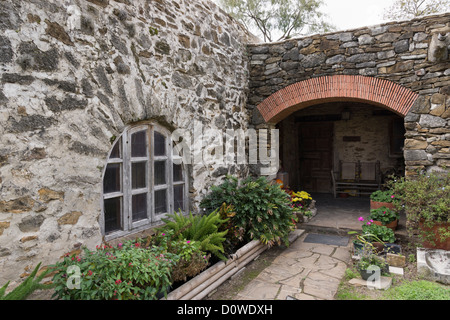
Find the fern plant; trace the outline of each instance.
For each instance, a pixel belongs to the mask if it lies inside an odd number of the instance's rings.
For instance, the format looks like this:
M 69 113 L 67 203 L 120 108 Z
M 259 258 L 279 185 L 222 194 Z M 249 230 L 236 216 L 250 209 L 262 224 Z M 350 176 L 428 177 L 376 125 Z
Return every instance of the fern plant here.
M 158 229 L 162 232 L 166 230 L 173 230 L 175 234 L 178 234 L 179 239 L 193 240 L 200 243 L 200 250 L 211 252 L 211 253 L 222 260 L 228 259 L 224 255 L 223 243 L 228 230 L 223 231 L 219 231 L 220 226 L 228 220 L 222 219 L 217 209 L 216 210 L 207 215 L 193 215 L 191 211 L 188 216 L 183 215 L 181 212 L 168 215 L 171 219 L 163 218 L 162 220 L 165 224 L 164 226 Z
M 40 274 L 37 278 L 36 275 L 40 267 L 41 263 L 39 263 L 25 281 L 23 281 L 20 285 L 15 288 L 9 293 L 5 295 L 6 290 L 10 282 L 8 281 L 4 286 L 0 288 L 0 300 L 24 300 L 33 292 L 38 289 L 50 289 L 53 285 L 42 284 L 40 283 L 45 276 L 50 273 L 50 268 Z

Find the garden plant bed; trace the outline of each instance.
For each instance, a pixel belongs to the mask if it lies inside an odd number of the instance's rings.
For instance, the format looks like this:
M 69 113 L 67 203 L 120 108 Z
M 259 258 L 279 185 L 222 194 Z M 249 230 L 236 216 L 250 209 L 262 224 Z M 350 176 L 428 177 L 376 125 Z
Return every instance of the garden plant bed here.
M 386 290 L 375 290 L 366 286 L 354 286 L 349 283 L 351 279 L 360 277 L 355 265 L 357 261 L 353 260 L 347 271 L 345 277 L 341 282 L 336 298 L 338 300 L 387 300 L 392 299 L 391 293 L 402 286 L 406 286 L 417 283 L 435 286 L 438 288 L 447 288 L 447 299 L 450 299 L 450 287 L 430 281 L 425 281 L 417 271 L 417 266 L 416 247 L 407 242 L 407 238 L 400 238 L 397 242 L 402 246 L 402 253 L 406 258 L 406 263 L 403 275 L 390 274 L 388 277 L 392 277 L 392 285 Z

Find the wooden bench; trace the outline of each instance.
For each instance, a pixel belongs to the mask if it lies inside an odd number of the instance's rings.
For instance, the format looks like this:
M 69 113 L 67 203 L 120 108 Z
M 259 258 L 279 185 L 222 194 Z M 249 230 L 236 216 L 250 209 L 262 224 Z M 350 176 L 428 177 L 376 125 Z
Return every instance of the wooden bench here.
M 372 162 L 362 162 L 358 161 L 354 162 L 346 162 L 340 161 L 339 166 L 339 172 L 331 171 L 334 197 L 336 198 L 338 194 L 344 193 L 345 194 L 356 194 L 359 196 L 365 194 L 370 194 L 375 191 L 380 189 L 381 185 L 380 161 Z

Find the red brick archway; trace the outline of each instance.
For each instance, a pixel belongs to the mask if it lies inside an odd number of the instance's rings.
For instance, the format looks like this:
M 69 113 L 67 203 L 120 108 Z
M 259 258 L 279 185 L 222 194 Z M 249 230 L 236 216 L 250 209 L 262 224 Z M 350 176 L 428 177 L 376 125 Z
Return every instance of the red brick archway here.
M 418 95 L 412 91 L 391 81 L 381 79 L 372 77 L 345 75 L 337 75 L 333 76 L 324 76 L 301 81 L 286 87 L 276 92 L 260 103 L 257 107 L 264 119 L 268 123 L 277 123 L 296 111 L 312 105 L 326 102 L 343 101 L 354 101 L 363 102 L 380 106 L 393 112 L 403 117 L 409 112 Z

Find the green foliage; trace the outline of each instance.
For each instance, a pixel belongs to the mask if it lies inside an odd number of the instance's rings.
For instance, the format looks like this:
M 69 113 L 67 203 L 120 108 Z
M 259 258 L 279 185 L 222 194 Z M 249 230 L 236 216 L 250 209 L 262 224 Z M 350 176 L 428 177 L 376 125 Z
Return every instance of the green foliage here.
M 155 239 L 151 239 L 151 243 L 161 250 L 176 254 L 179 258 L 176 264 L 172 269 L 171 276 L 173 282 L 185 281 L 190 277 L 197 275 L 207 267 L 209 263 L 210 254 L 206 254 L 201 248 L 199 242 L 183 239 L 174 239 L 173 231 L 168 229 L 168 234 L 162 234 L 154 236 Z
M 283 242 L 287 245 L 289 244 L 288 237 L 290 231 L 295 227 L 296 217 L 291 206 L 290 196 L 277 185 L 271 185 L 268 180 L 264 177 L 255 178 L 249 177 L 243 180 L 239 183 L 236 177 L 227 176 L 222 185 L 211 187 L 211 193 L 206 196 L 199 206 L 209 210 L 215 210 L 221 206 L 224 202 L 231 205 L 235 208 L 236 214 L 232 219 L 235 227 L 244 229 L 246 240 L 250 240 L 257 239 L 270 246 L 276 244 L 280 244 Z
M 228 230 L 218 232 L 220 226 L 228 220 L 222 220 L 217 210 L 216 210 L 207 215 L 194 215 L 190 212 L 188 216 L 184 216 L 181 212 L 168 215 L 169 219 L 165 218 L 161 220 L 166 224 L 158 230 L 165 232 L 172 230 L 176 233 L 181 240 L 185 239 L 193 241 L 199 242 L 201 250 L 209 252 L 221 259 L 226 260 L 224 253 L 223 243 L 225 240 L 224 236 L 227 234 Z
M 372 193 L 371 192 L 370 199 L 373 201 L 379 202 L 383 202 L 392 203 L 396 201 L 395 195 L 392 191 L 388 189 L 389 190 L 378 190 Z
M 381 222 L 384 226 L 394 221 L 399 218 L 399 214 L 395 211 L 386 207 L 381 207 L 379 208 L 370 210 L 370 214 L 368 219 L 372 219 L 372 220 Z
M 323 4 L 323 0 L 220 0 L 220 4 L 225 11 L 242 23 L 250 31 L 262 36 L 264 40 L 269 42 L 286 39 L 303 34 L 309 34 L 330 31 L 334 28 L 324 20 L 324 14 L 319 11 L 319 7 Z
M 53 266 L 57 272 L 53 278 L 55 292 L 54 297 L 64 300 L 154 300 L 158 298 L 158 294 L 166 294 L 171 284 L 171 271 L 179 259 L 177 255 L 164 251 L 161 247 L 155 248 L 145 248 L 138 242 L 129 241 L 115 247 L 106 245 L 99 247 L 94 251 L 84 248 L 84 256 L 65 255 L 64 259 Z
M 394 231 L 384 226 L 380 226 L 373 223 L 369 223 L 371 224 L 364 224 L 362 227 L 363 234 L 370 234 L 376 236 L 379 240 L 380 238 L 383 242 L 390 243 L 394 243 L 395 241 L 395 236 Z
M 423 280 L 416 281 L 406 282 L 398 286 L 392 288 L 386 291 L 383 295 L 383 299 L 394 300 L 450 300 L 450 288 L 437 283 Z
M 9 280 L 0 290 L 0 300 L 24 300 L 32 293 L 36 290 L 41 289 L 51 289 L 52 285 L 41 284 L 42 279 L 50 272 L 50 268 L 46 270 L 36 277 L 38 271 L 40 267 L 41 263 L 39 263 L 32 272 L 20 285 L 15 288 L 9 293 L 5 295 L 6 290 L 9 284 Z
M 416 228 L 419 222 L 423 221 L 426 226 L 430 227 L 437 222 L 450 222 L 450 186 L 450 172 L 440 174 L 436 173 L 427 174 L 421 172 L 417 177 L 411 178 L 402 178 L 390 181 L 390 187 L 395 193 L 399 195 L 400 201 L 396 208 L 405 210 L 408 222 L 408 231 L 412 234 L 416 233 Z M 441 230 L 441 239 L 442 241 L 450 237 L 450 230 L 444 230 Z M 424 239 L 432 236 L 427 231 L 420 235 Z
M 245 230 L 241 227 L 236 226 L 233 220 L 236 214 L 236 212 L 233 205 L 228 205 L 224 202 L 219 209 L 219 213 L 222 219 L 228 221 L 222 224 L 219 230 L 222 231 L 229 230 L 225 236 L 224 248 L 225 254 L 229 255 L 235 252 L 239 245 L 243 242 Z

